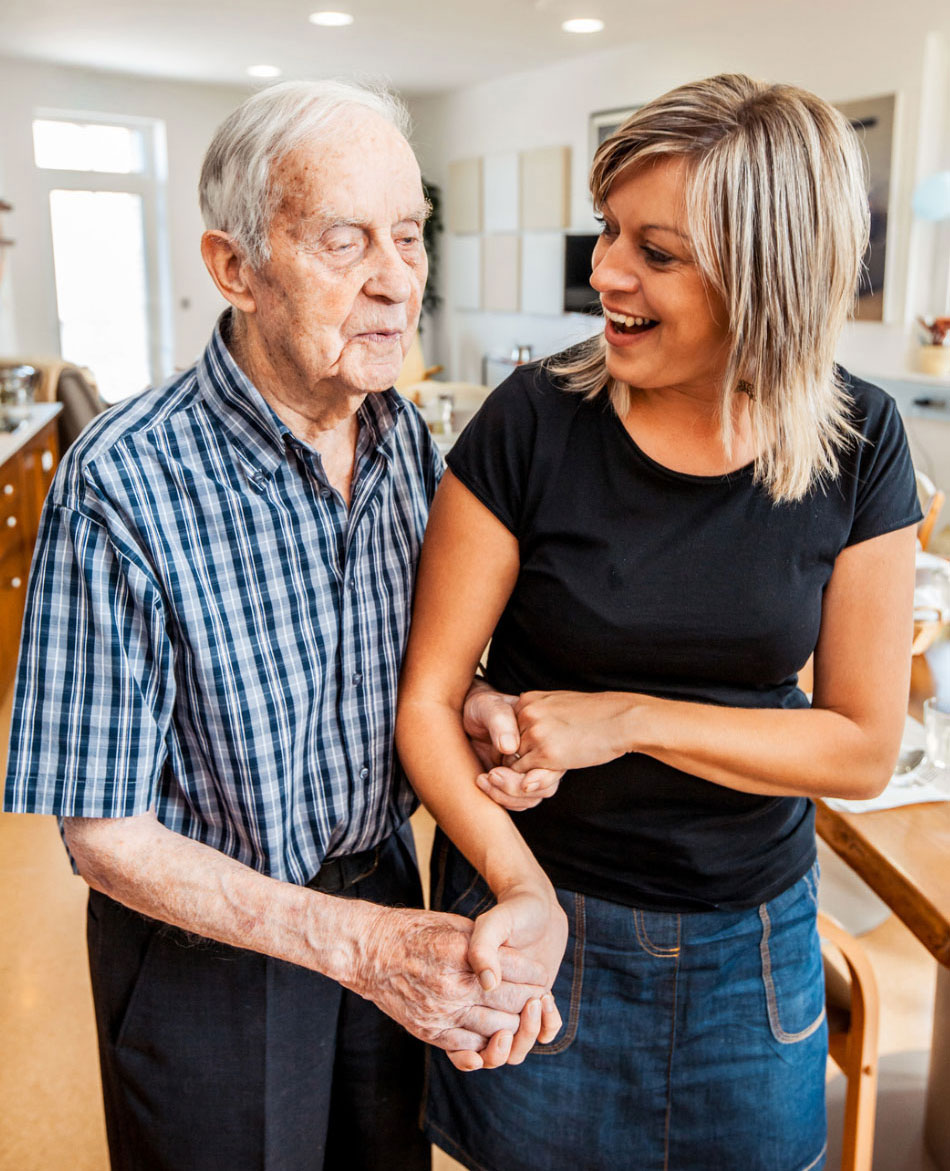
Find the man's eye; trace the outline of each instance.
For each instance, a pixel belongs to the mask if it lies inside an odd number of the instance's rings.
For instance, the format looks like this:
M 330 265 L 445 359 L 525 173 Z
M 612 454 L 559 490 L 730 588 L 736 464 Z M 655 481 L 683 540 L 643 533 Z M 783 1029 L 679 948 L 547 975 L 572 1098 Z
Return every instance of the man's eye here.
M 327 253 L 335 257 L 345 257 L 355 254 L 360 248 L 363 237 L 360 233 L 349 230 L 343 230 L 337 229 L 326 234 L 323 239 L 322 246 Z

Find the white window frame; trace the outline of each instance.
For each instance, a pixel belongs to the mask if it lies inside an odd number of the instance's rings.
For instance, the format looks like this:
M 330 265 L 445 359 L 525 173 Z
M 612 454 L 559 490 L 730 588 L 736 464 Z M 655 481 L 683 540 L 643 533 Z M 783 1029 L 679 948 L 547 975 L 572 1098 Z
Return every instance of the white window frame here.
M 166 191 L 167 181 L 167 145 L 164 121 L 150 118 L 62 109 L 36 108 L 32 114 L 33 121 L 44 120 L 86 124 L 114 125 L 134 130 L 143 136 L 143 171 L 136 173 L 122 173 L 39 167 L 34 161 L 35 173 L 44 192 L 51 251 L 52 237 L 49 197 L 52 190 L 67 190 L 130 193 L 142 198 L 147 308 L 148 359 L 151 383 L 160 383 L 174 371 L 174 347 L 171 305 L 171 282 Z

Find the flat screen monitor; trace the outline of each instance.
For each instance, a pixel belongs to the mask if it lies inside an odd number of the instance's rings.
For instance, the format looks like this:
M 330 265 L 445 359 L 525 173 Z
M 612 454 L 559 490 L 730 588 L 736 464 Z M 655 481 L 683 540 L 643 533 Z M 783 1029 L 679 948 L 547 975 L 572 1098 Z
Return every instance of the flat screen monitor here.
M 563 307 L 565 312 L 575 312 L 600 314 L 601 310 L 598 294 L 590 287 L 591 259 L 593 250 L 598 238 L 597 234 L 569 234 L 564 237 L 565 242 L 564 265 L 564 294 Z

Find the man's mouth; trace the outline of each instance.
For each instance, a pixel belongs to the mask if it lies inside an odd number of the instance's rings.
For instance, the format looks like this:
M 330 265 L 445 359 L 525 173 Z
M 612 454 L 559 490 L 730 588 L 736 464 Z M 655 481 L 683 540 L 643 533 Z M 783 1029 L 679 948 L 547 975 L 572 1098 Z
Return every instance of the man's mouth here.
M 400 329 L 384 328 L 370 328 L 359 332 L 355 337 L 359 339 L 370 340 L 391 340 L 400 338 L 404 331 Z
M 623 334 L 634 334 L 646 332 L 660 323 L 656 320 L 640 316 L 627 315 L 608 310 L 605 306 L 603 310 L 605 316 L 617 332 Z

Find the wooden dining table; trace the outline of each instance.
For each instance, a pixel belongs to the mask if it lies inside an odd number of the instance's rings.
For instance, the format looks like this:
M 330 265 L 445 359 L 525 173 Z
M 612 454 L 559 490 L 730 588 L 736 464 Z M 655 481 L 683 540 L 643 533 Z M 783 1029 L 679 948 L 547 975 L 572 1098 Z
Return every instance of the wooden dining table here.
M 927 1151 L 940 1171 L 950 1171 L 950 801 L 910 805 L 872 812 L 852 813 L 838 811 L 819 799 L 816 803 L 817 833 L 861 878 L 922 943 L 938 963 L 924 1136 Z M 923 699 L 936 693 L 950 700 L 950 638 L 944 638 L 926 653 L 913 659 L 909 713 L 921 720 Z

